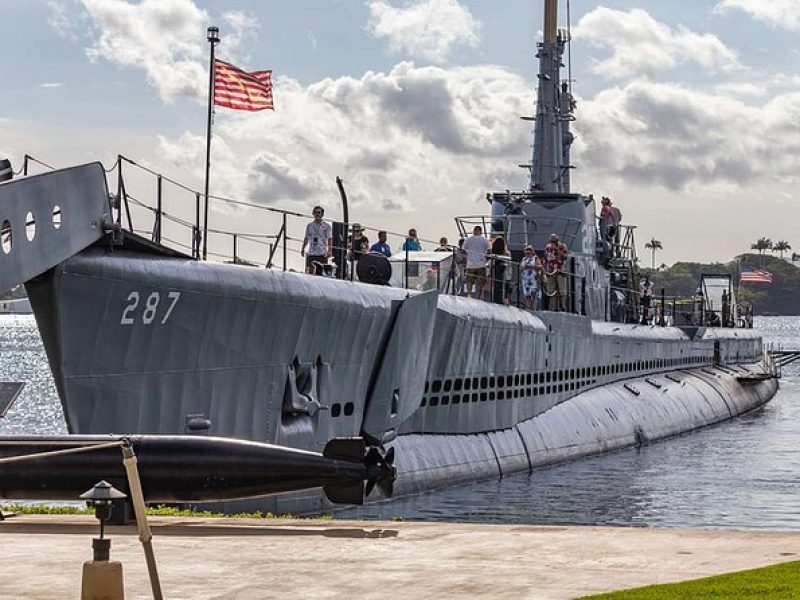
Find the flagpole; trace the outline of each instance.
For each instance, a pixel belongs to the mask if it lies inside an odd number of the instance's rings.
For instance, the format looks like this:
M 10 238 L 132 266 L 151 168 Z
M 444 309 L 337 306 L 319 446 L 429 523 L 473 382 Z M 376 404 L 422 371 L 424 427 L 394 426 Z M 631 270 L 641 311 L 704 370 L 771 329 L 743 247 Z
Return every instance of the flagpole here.
M 206 165 L 205 172 L 205 198 L 203 232 L 203 242 L 202 259 L 207 261 L 207 242 L 208 226 L 209 204 L 209 182 L 212 124 L 212 119 L 214 100 L 215 60 L 215 47 L 220 41 L 218 27 L 212 26 L 207 29 L 207 39 L 210 45 L 209 82 L 207 123 Z

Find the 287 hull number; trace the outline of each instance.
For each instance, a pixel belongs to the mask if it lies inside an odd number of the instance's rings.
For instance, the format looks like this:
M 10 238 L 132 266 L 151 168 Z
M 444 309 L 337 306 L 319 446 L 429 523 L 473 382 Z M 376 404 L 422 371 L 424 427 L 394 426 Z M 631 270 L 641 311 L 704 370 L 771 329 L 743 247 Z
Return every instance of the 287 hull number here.
M 164 303 L 165 309 L 163 306 L 159 312 L 162 298 L 160 292 L 153 292 L 148 295 L 140 310 L 139 308 L 142 296 L 136 291 L 132 291 L 127 298 L 127 304 L 122 313 L 120 325 L 133 325 L 138 322 L 148 326 L 158 321 L 158 317 L 161 316 L 160 325 L 166 324 L 181 296 L 181 292 L 173 291 L 167 293 Z

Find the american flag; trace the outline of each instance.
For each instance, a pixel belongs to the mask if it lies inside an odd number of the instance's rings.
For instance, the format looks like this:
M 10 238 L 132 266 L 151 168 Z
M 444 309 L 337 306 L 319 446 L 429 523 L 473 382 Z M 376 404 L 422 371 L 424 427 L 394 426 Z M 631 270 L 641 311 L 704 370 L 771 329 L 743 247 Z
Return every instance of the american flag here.
M 274 109 L 271 78 L 272 70 L 246 72 L 228 63 L 215 59 L 214 105 L 221 106 L 239 110 L 256 111 L 267 109 Z
M 747 267 L 743 267 L 741 272 L 740 279 L 740 283 L 764 283 L 771 284 L 773 281 L 773 274 L 763 269 L 755 269 Z

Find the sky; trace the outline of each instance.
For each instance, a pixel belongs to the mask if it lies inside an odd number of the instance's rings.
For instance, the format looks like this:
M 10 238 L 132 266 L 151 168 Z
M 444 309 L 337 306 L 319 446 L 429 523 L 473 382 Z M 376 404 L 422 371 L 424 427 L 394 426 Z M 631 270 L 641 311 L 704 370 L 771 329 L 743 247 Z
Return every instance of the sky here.
M 341 175 L 350 199 L 350 220 L 398 232 L 415 226 L 423 238 L 455 237 L 454 217 L 487 213 L 486 192 L 527 187 L 527 173 L 517 165 L 530 162 L 531 124 L 518 118 L 535 110 L 536 42 L 540 39 L 543 0 L 0 0 L 5 26 L 0 46 L 6 66 L 0 98 L 0 153 L 19 167 L 26 153 L 58 168 L 99 159 L 110 168 L 119 154 L 201 190 L 204 164 L 208 65 L 207 26 L 220 28 L 218 57 L 248 70 L 273 69 L 276 110 L 251 113 L 218 108 L 215 114 L 211 180 L 211 193 L 260 205 L 304 212 L 321 203 L 331 219 L 341 216 L 335 178 Z M 664 246 L 656 262 L 729 260 L 759 238 L 784 239 L 800 250 L 800 209 L 795 192 L 800 172 L 800 0 L 611 0 L 601 3 L 571 0 L 571 63 L 577 106 L 573 152 L 573 192 L 611 196 L 627 224 L 636 224 L 641 255 L 645 241 L 656 237 Z M 275 234 L 276 220 L 263 211 L 212 204 L 212 223 Z M 189 219 L 194 201 L 177 193 L 167 197 L 169 211 Z M 154 183 L 131 174 L 137 197 L 153 199 Z M 560 25 L 566 27 L 566 0 L 559 1 Z

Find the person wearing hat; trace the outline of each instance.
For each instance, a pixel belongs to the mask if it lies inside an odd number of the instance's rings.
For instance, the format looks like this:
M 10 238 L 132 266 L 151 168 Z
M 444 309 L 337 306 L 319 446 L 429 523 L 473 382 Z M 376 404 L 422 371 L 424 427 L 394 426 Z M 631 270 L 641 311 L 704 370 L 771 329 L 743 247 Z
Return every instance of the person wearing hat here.
M 604 239 L 609 241 L 613 241 L 615 237 L 617 223 L 610 198 L 606 197 L 602 197 L 601 202 L 600 223 L 601 229 L 601 233 Z
M 352 253 L 352 260 L 357 261 L 365 254 L 369 254 L 369 240 L 363 233 L 363 227 L 358 223 L 354 223 L 352 227 L 352 235 L 350 248 Z
M 544 274 L 545 292 L 549 298 L 549 309 L 556 311 L 566 311 L 566 278 L 564 272 L 564 264 L 568 256 L 568 250 L 557 234 L 553 233 L 547 246 L 545 246 L 543 264 Z

